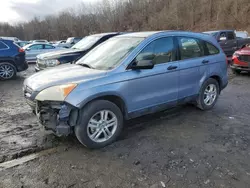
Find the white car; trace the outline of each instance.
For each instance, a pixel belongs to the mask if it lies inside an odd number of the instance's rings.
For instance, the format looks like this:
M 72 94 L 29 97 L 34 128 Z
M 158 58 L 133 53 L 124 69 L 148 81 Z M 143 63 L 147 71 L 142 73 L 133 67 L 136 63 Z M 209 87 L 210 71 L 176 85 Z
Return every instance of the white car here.
M 25 49 L 26 55 L 26 61 L 29 62 L 36 62 L 36 56 L 40 54 L 52 51 L 54 51 L 62 49 L 61 47 L 56 47 L 50 44 L 42 43 L 31 43 L 33 44 L 29 44 L 23 47 L 24 51 Z
M 32 43 L 50 43 L 46 40 L 33 40 Z

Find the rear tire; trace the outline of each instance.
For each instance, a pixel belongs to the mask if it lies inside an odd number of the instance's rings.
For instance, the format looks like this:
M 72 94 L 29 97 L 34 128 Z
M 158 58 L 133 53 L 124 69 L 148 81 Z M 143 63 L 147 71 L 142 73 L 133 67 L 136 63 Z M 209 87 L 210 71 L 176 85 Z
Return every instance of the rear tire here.
M 199 95 L 197 99 L 197 107 L 202 110 L 209 110 L 213 108 L 216 103 L 220 92 L 219 91 L 219 85 L 218 81 L 212 78 L 210 78 L 204 82 L 200 90 Z
M 15 66 L 12 64 L 8 62 L 1 62 L 0 65 L 0 80 L 7 80 L 12 79 L 16 77 L 16 71 L 17 73 Z
M 109 101 L 103 100 L 97 100 L 86 105 L 81 111 L 80 119 L 78 124 L 75 128 L 75 134 L 78 140 L 85 146 L 92 149 L 102 148 L 110 144 L 116 140 L 120 134 L 122 130 L 123 126 L 123 116 L 121 111 L 118 106 L 113 103 Z

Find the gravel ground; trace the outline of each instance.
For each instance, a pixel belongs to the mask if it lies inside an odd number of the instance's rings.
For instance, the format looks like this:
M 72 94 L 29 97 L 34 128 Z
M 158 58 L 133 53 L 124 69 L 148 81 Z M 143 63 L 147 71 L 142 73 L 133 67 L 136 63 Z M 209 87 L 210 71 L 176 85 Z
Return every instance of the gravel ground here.
M 250 76 L 246 75 L 234 76 L 230 74 L 230 82 L 228 86 L 222 93 L 214 109 L 210 111 L 203 112 L 192 106 L 184 106 L 133 120 L 125 123 L 127 125 L 120 139 L 115 143 L 105 148 L 98 150 L 89 150 L 83 147 L 73 138 L 57 139 L 49 133 L 42 130 L 37 124 L 34 116 L 22 97 L 22 83 L 25 76 L 33 72 L 32 67 L 27 72 L 21 75 L 15 80 L 0 83 L 0 150 L 1 162 L 18 157 L 50 147 L 57 147 L 56 153 L 51 154 L 10 169 L 0 171 L 0 187 L 20 188 L 33 187 L 40 188 L 63 187 L 67 188 L 94 187 L 116 188 L 145 187 L 153 188 L 164 187 L 188 187 L 193 188 L 210 187 L 250 187 L 250 166 L 249 162 L 250 152 L 249 142 L 250 138 L 250 90 L 249 86 Z

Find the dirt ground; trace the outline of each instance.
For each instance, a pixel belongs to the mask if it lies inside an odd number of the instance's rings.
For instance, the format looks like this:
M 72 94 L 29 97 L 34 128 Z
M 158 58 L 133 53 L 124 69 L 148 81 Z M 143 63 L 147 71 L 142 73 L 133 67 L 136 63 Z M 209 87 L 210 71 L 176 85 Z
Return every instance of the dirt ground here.
M 56 152 L 6 170 L 0 170 L 0 188 L 25 188 L 29 187 L 42 188 L 78 188 L 127 188 L 136 187 L 143 188 L 174 187 L 207 188 L 216 187 L 226 188 L 235 187 L 239 188 L 250 187 L 250 145 L 250 76 L 246 74 L 238 76 L 230 75 L 230 81 L 228 86 L 222 93 L 214 109 L 210 111 L 203 112 L 189 105 L 181 107 L 136 119 L 125 123 L 127 125 L 120 139 L 115 143 L 105 148 L 98 150 L 89 150 L 80 145 L 73 137 L 67 138 L 56 138 L 48 132 L 43 131 L 36 123 L 36 119 L 27 105 L 22 95 L 22 83 L 25 77 L 33 73 L 33 65 L 27 72 L 20 75 L 16 80 L 0 82 L 0 163 L 6 161 L 24 156 L 47 148 L 56 147 Z

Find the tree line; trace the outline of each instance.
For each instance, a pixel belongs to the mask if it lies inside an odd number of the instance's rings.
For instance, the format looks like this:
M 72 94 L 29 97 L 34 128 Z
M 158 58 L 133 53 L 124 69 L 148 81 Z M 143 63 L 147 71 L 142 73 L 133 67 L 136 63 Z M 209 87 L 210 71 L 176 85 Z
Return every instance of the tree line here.
M 92 4 L 81 4 L 76 8 L 71 8 L 56 15 L 49 15 L 44 18 L 35 17 L 30 21 L 20 23 L 13 25 L 6 23 L 0 23 L 0 36 L 14 36 L 24 40 L 40 39 L 55 40 L 65 39 L 71 36 L 83 37 L 90 34 L 97 33 L 115 31 L 133 31 L 156 30 L 180 30 L 201 31 L 221 29 L 229 29 L 246 30 L 250 31 L 250 4 L 249 0 L 105 0 Z

